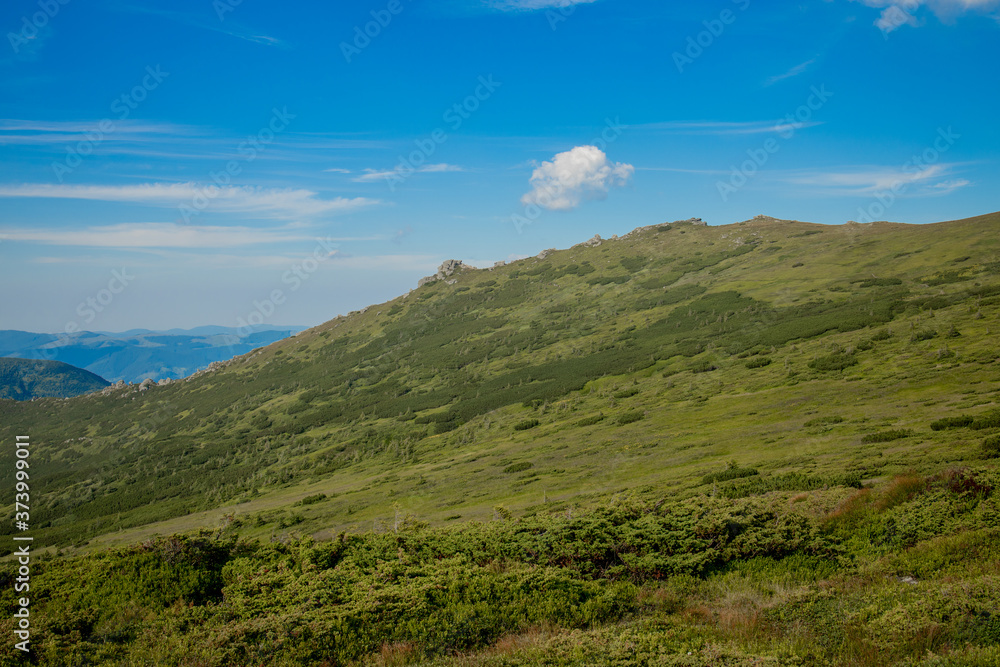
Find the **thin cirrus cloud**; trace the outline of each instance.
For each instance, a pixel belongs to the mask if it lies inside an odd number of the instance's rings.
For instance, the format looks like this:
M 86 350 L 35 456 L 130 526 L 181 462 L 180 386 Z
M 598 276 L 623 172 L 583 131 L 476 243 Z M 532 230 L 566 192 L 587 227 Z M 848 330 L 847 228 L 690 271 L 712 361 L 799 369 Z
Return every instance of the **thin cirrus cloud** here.
M 119 225 L 99 226 L 80 229 L 43 229 L 9 230 L 4 233 L 9 241 L 31 242 L 49 245 L 103 248 L 221 248 L 298 241 L 308 238 L 298 234 L 290 234 L 282 230 L 271 230 L 242 227 L 190 226 L 171 223 L 128 223 Z
M 582 4 L 591 4 L 599 0 L 490 0 L 486 3 L 490 8 L 506 11 L 532 11 L 544 9 L 550 9 L 567 8 Z
M 436 173 L 459 172 L 465 171 L 463 167 L 444 163 L 439 164 L 425 165 L 409 171 L 397 168 L 392 170 L 385 170 L 365 169 L 363 173 L 350 180 L 361 183 L 373 182 L 385 179 L 393 179 L 406 176 L 413 173 Z M 343 173 L 350 173 L 349 171 L 340 169 L 334 170 L 325 170 Z
M 799 186 L 813 187 L 830 192 L 848 195 L 870 195 L 890 191 L 900 193 L 904 189 L 915 195 L 945 195 L 972 184 L 969 180 L 948 178 L 956 165 L 950 164 L 935 164 L 918 169 L 914 168 L 906 169 L 882 167 L 851 168 L 838 171 L 805 173 L 792 175 L 784 179 L 787 182 Z
M 269 219 L 285 219 L 291 217 L 313 217 L 345 213 L 380 203 L 376 200 L 361 197 L 349 198 L 320 199 L 316 192 L 303 189 L 266 188 L 243 186 L 211 186 L 189 183 L 153 183 L 119 186 L 30 184 L 0 187 L 0 198 L 31 198 L 92 200 L 108 202 L 131 203 L 163 207 L 197 206 L 200 201 L 207 202 L 200 208 L 227 213 L 235 213 Z
M 784 80 L 790 79 L 800 75 L 807 71 L 816 61 L 815 58 L 799 64 L 791 68 L 787 71 L 781 74 L 770 77 L 765 82 L 764 86 L 771 86 Z
M 799 122 L 788 122 L 780 120 L 778 121 L 671 121 L 641 124 L 627 127 L 629 129 L 659 131 L 685 135 L 709 135 L 714 136 L 737 135 L 770 134 L 784 133 L 817 126 L 823 124 L 819 121 Z
M 906 25 L 915 27 L 921 25 L 918 15 L 925 6 L 942 21 L 949 22 L 956 17 L 969 12 L 990 13 L 1000 8 L 1000 0 L 857 0 L 870 7 L 883 10 L 873 24 L 887 35 Z M 997 14 L 993 14 L 994 18 L 1000 18 Z
M 631 178 L 635 170 L 631 164 L 610 162 L 603 151 L 595 146 L 578 146 L 569 151 L 557 154 L 551 161 L 545 161 L 536 167 L 530 179 L 532 189 L 521 198 L 523 205 L 535 205 L 548 210 L 571 210 L 577 208 L 585 199 L 605 199 L 611 188 L 624 186 Z

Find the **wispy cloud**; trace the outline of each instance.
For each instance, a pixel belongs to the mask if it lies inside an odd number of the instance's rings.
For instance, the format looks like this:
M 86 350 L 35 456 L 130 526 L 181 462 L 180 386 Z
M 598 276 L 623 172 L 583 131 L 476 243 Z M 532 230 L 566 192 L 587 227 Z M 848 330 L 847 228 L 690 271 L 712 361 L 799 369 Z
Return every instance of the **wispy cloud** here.
M 9 240 L 64 246 L 78 246 L 102 248 L 222 248 L 299 241 L 309 238 L 300 234 L 290 234 L 282 230 L 269 230 L 244 227 L 195 226 L 170 223 L 128 223 L 116 225 L 91 227 L 82 229 L 51 229 L 9 230 L 5 232 Z
M 276 47 L 284 48 L 288 46 L 284 41 L 274 37 L 262 34 L 257 31 L 241 26 L 235 26 L 230 23 L 222 24 L 211 20 L 207 21 L 198 15 L 138 5 L 119 5 L 120 9 L 133 13 L 150 15 L 165 18 L 201 29 L 207 30 L 259 44 Z
M 627 126 L 628 129 L 661 131 L 678 134 L 691 135 L 713 135 L 717 136 L 783 133 L 821 125 L 821 122 L 815 121 L 790 123 L 783 121 L 668 121 Z
M 487 0 L 486 5 L 492 8 L 507 11 L 531 11 L 544 9 L 565 8 L 583 4 L 591 4 L 599 0 Z
M 159 123 L 136 121 L 113 121 L 113 131 L 100 130 L 101 121 L 44 121 L 21 119 L 0 119 L 0 145 L 48 145 L 61 146 L 65 144 L 85 140 L 105 142 L 110 141 L 118 142 L 139 140 L 176 143 L 179 139 L 205 136 L 207 131 L 197 127 L 167 123 Z
M 963 179 L 955 179 L 943 180 L 953 172 L 957 165 L 942 163 L 919 168 L 863 167 L 851 167 L 836 171 L 818 171 L 802 172 L 786 175 L 782 180 L 793 185 L 811 187 L 826 191 L 826 194 L 837 193 L 854 196 L 864 196 L 906 187 L 911 195 L 938 195 L 947 194 L 971 185 L 970 181 Z
M 787 79 L 795 77 L 807 71 L 816 61 L 815 58 L 799 64 L 791 68 L 787 71 L 779 75 L 773 76 L 766 80 L 764 86 L 770 86 Z
M 316 237 L 296 231 L 297 227 L 290 226 L 274 229 L 253 228 L 244 226 L 198 226 L 169 223 L 126 223 L 115 225 L 90 227 L 79 229 L 66 228 L 50 229 L 11 229 L 3 231 L 7 241 L 30 242 L 58 246 L 73 246 L 112 249 L 204 249 L 240 247 L 312 241 Z M 363 237 L 323 238 L 329 242 L 370 241 L 388 240 L 384 235 Z
M 405 171 L 398 168 L 391 170 L 385 170 L 365 169 L 364 173 L 352 179 L 353 181 L 362 183 L 379 181 L 385 179 L 392 179 L 406 176 L 412 173 L 434 173 L 461 172 L 466 170 L 459 166 L 442 163 L 440 164 L 425 165 L 417 168 L 412 171 Z M 342 173 L 350 173 L 346 171 Z
M 316 192 L 303 189 L 262 188 L 250 187 L 222 187 L 189 183 L 147 183 L 138 185 L 75 185 L 29 184 L 14 186 L 0 186 L 0 198 L 32 198 L 92 200 L 110 202 L 122 202 L 164 207 L 189 205 L 199 197 L 210 201 L 212 210 L 266 218 L 311 217 L 348 212 L 380 203 L 376 200 L 361 197 L 321 199 Z

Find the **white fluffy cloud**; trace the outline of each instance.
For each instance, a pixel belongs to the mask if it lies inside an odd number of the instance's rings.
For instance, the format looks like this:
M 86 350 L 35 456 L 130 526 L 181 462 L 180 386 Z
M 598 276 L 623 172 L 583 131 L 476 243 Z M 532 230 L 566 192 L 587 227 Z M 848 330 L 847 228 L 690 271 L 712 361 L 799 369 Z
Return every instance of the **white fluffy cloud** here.
M 630 164 L 610 162 L 604 152 L 594 146 L 581 146 L 556 155 L 551 162 L 546 161 L 536 167 L 530 179 L 532 190 L 522 197 L 521 202 L 525 205 L 536 205 L 549 210 L 570 210 L 576 208 L 585 199 L 604 199 L 612 187 L 625 185 L 634 173 L 634 167 Z
M 1000 0 L 859 0 L 869 7 L 882 9 L 880 16 L 875 22 L 876 27 L 888 34 L 905 25 L 918 26 L 919 22 L 916 16 L 922 7 L 927 7 L 942 19 L 947 20 L 969 11 L 986 12 L 997 9 L 1000 5 Z

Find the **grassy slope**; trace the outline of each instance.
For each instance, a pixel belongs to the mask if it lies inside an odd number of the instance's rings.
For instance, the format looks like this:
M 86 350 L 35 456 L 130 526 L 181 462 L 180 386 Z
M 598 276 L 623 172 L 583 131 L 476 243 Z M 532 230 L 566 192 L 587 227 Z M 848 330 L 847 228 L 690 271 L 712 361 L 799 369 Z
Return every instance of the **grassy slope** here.
M 194 380 L 140 394 L 0 406 L 8 429 L 33 435 L 32 490 L 43 489 L 47 527 L 34 531 L 37 546 L 78 542 L 90 556 L 39 561 L 34 567 L 36 643 L 40 664 L 305 664 L 578 665 L 1000 665 L 998 556 L 997 421 L 933 431 L 932 420 L 994 412 L 1000 387 L 994 332 L 999 314 L 998 214 L 980 219 L 922 227 L 882 224 L 838 228 L 765 220 L 727 227 L 647 230 L 596 248 L 576 248 L 490 272 L 469 272 L 354 316 L 329 323 Z M 103 547 L 201 527 L 217 528 L 214 538 L 164 539 L 109 551 Z M 330 537 L 342 530 L 365 531 L 318 544 L 294 535 Z M 10 648 L 0 650 L 0 664 L 16 661 Z M 3 580 L 0 597 L 11 603 L 10 581 Z M 236 544 L 235 535 L 275 539 Z
M 216 526 L 230 513 L 250 536 L 293 531 L 328 536 L 342 529 L 362 530 L 386 524 L 400 512 L 433 522 L 492 517 L 497 504 L 524 512 L 563 508 L 630 489 L 642 493 L 696 493 L 704 476 L 734 461 L 767 474 L 856 472 L 869 479 L 973 457 L 978 444 L 929 431 L 929 421 L 955 411 L 994 403 L 999 386 L 990 328 L 997 329 L 995 297 L 969 296 L 969 291 L 998 285 L 999 214 L 923 227 L 883 223 L 835 227 L 767 220 L 714 228 L 679 225 L 642 230 L 594 248 L 578 247 L 491 271 L 467 271 L 351 317 L 341 318 L 242 358 L 219 371 L 150 392 L 25 405 L 2 403 L 4 437 L 28 431 L 36 444 L 34 493 L 46 504 L 35 511 L 43 542 L 64 546 L 90 539 L 94 545 L 134 541 L 149 534 Z M 856 354 L 857 364 L 842 371 L 813 371 L 809 361 L 851 348 L 885 329 L 893 335 Z M 861 444 L 863 435 L 888 428 L 909 428 L 915 435 L 897 442 Z M 815 332 L 843 320 L 856 327 L 871 313 L 874 326 L 866 330 Z M 901 279 L 900 285 L 862 286 L 871 277 Z M 328 498 L 305 507 L 291 507 L 304 497 L 323 493 Z M 806 422 L 833 416 L 844 421 L 806 427 Z M 541 425 L 519 432 L 514 426 L 535 418 Z M 620 425 L 622 414 L 642 415 L 641 421 Z M 746 363 L 764 357 L 771 365 L 750 369 Z M 716 299 L 712 294 L 733 291 L 741 297 Z M 532 466 L 520 472 L 503 472 L 518 463 Z M 565 273 L 588 263 L 593 272 Z M 910 340 L 925 329 L 935 338 Z M 604 414 L 599 424 L 577 425 Z M 953 325 L 962 336 L 945 337 Z

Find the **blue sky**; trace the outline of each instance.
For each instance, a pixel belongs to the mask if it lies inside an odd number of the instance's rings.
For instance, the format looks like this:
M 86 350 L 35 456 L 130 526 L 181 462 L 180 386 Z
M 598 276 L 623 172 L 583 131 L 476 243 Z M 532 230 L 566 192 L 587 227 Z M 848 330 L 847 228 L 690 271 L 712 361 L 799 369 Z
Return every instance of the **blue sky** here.
M 819 0 L 793 3 L 738 0 L 692 3 L 635 0 L 387 0 L 282 4 L 257 0 L 10 0 L 0 14 L 0 280 L 0 328 L 41 331 L 154 329 L 251 323 L 314 325 L 349 311 L 402 294 L 449 257 L 483 266 L 661 222 L 699 216 L 711 224 L 730 224 L 759 214 L 831 224 L 874 218 L 924 224 L 998 210 L 1000 0 Z

